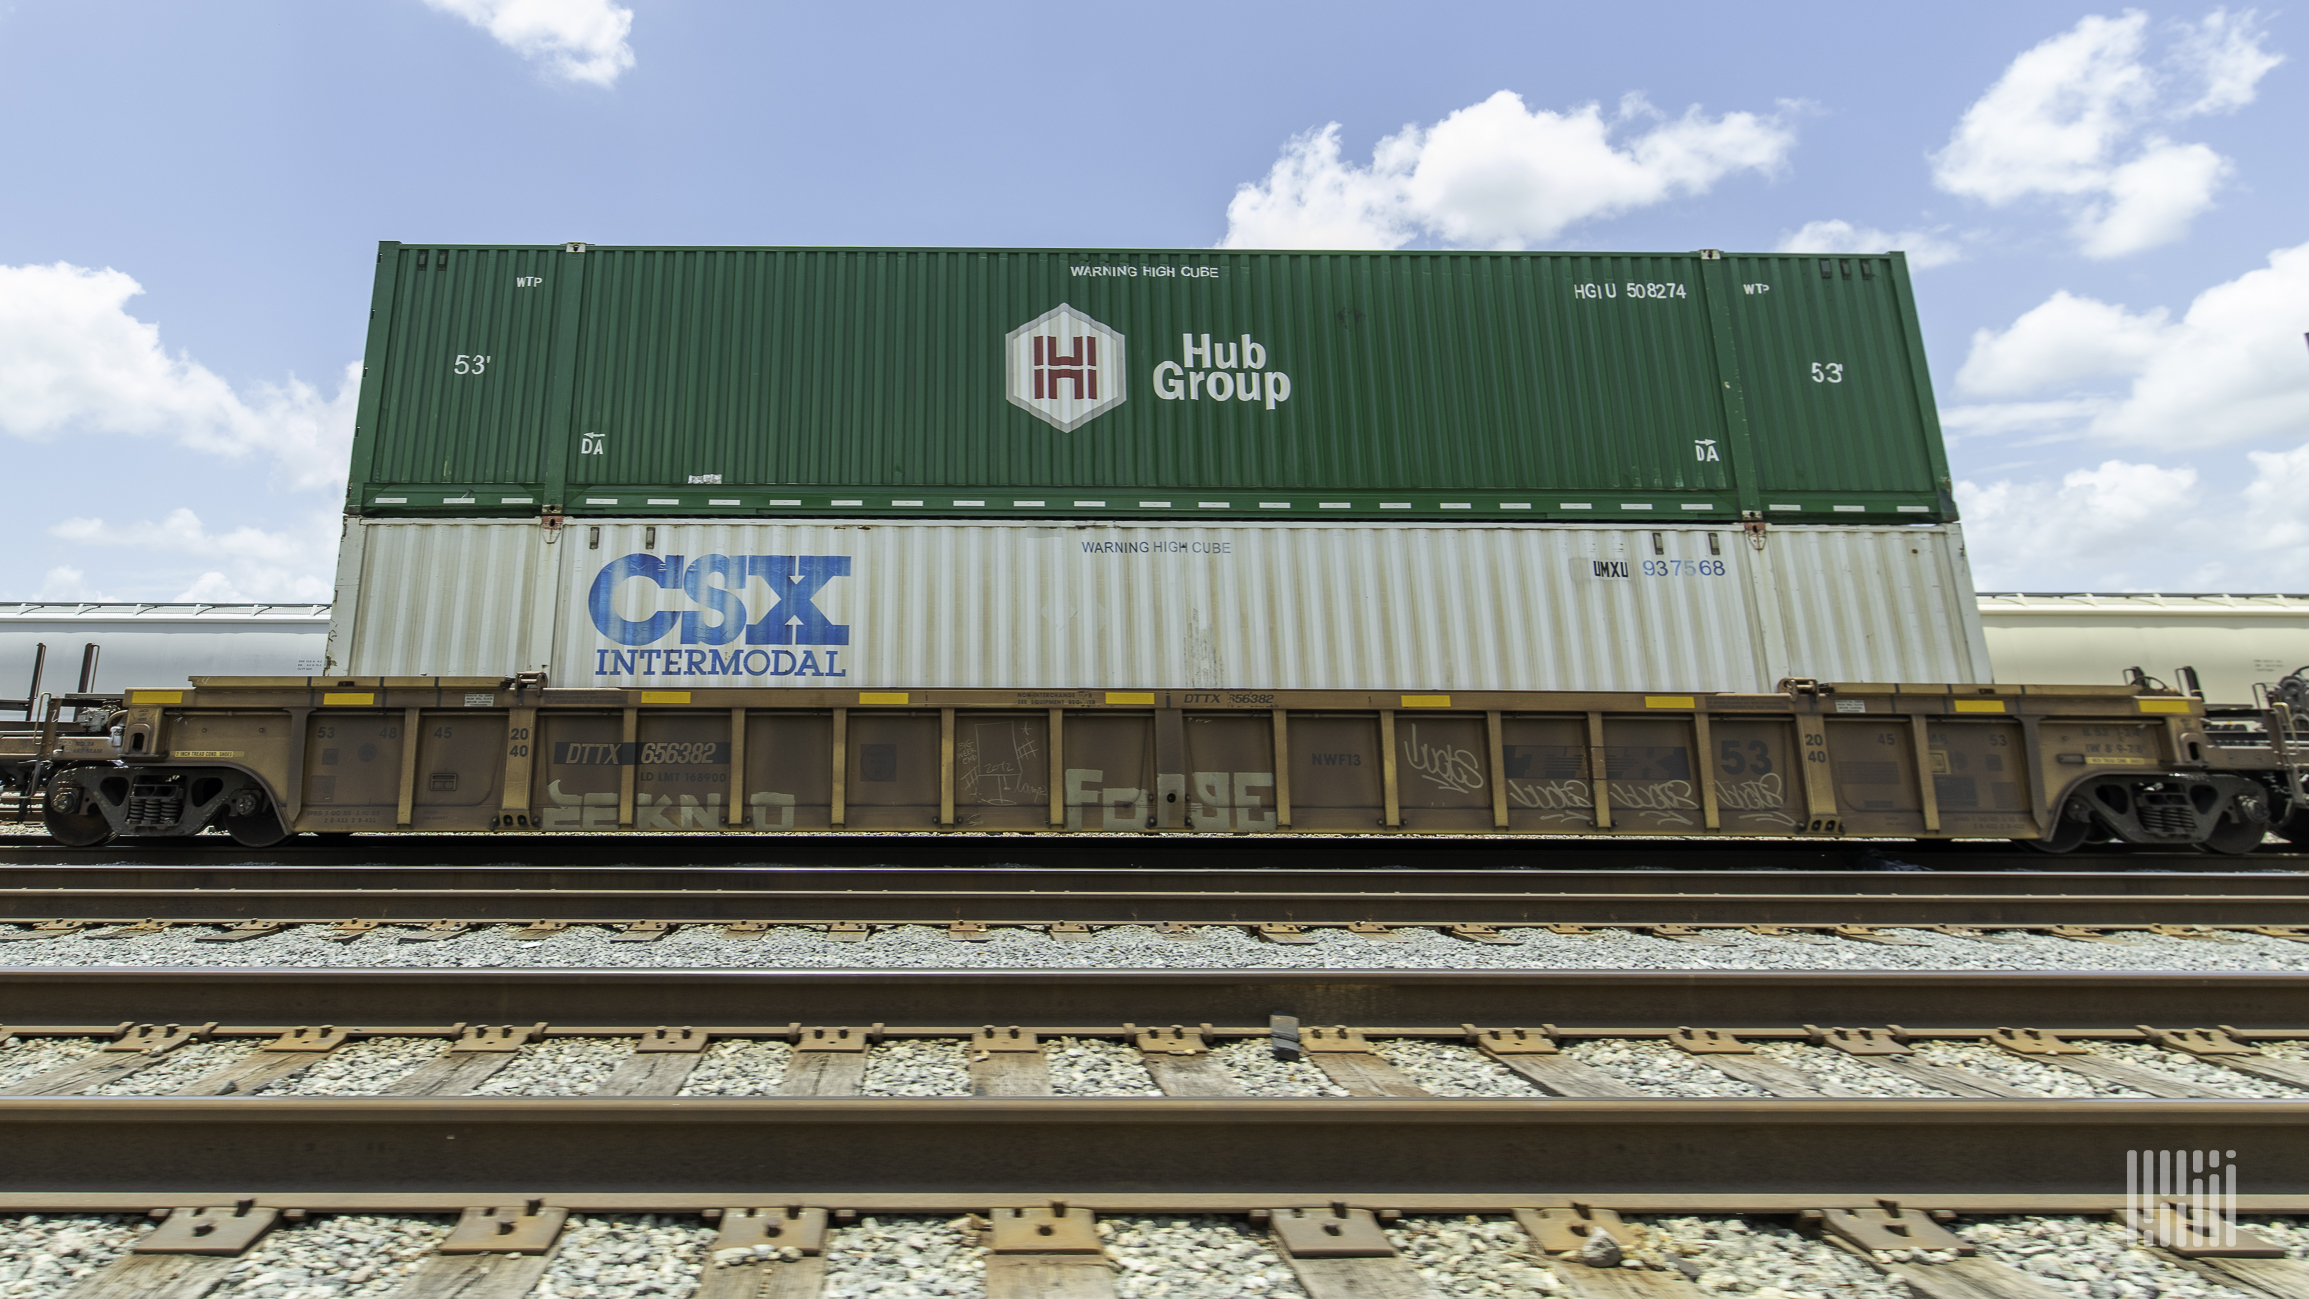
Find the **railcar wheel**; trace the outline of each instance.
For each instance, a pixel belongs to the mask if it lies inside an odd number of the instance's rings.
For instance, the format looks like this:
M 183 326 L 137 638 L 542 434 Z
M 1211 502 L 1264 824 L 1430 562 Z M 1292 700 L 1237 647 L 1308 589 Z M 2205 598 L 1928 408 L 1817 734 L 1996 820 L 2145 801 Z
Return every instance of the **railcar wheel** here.
M 2035 850 L 2049 854 L 2066 854 L 2085 844 L 2093 835 L 2096 824 L 2089 809 L 2081 799 L 2071 798 L 2063 807 L 2051 830 L 2041 838 L 2018 841 Z
M 114 832 L 103 812 L 87 806 L 79 786 L 64 784 L 52 788 L 43 803 L 43 823 L 48 834 L 62 845 L 81 848 L 102 846 L 114 838 Z
M 238 845 L 250 848 L 265 848 L 275 846 L 290 837 L 290 833 L 272 802 L 257 790 L 249 789 L 234 797 L 217 820 Z
M 2240 794 L 2230 800 L 2215 828 L 2203 845 L 2208 851 L 2226 855 L 2243 855 L 2259 847 L 2271 828 L 2265 802 L 2256 796 Z

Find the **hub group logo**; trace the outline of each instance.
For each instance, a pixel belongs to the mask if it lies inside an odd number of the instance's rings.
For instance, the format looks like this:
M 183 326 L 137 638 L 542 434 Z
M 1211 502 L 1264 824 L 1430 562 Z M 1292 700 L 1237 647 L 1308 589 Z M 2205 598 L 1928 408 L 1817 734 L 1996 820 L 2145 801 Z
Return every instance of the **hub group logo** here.
M 709 555 L 693 557 L 639 553 L 618 557 L 601 568 L 588 592 L 587 611 L 601 636 L 619 648 L 596 648 L 596 677 L 844 677 L 838 647 L 850 645 L 850 626 L 832 621 L 815 603 L 830 582 L 852 574 L 849 555 Z
M 1064 303 L 1014 330 L 1006 338 L 1007 393 L 1009 401 L 1064 432 L 1071 431 L 1119 405 L 1126 399 L 1124 335 Z

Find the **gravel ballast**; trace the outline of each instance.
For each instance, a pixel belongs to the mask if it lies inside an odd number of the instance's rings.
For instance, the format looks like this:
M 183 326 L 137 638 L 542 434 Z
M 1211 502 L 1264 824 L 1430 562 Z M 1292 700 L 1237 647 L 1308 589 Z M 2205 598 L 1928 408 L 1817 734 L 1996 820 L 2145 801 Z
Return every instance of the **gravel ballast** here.
M 677 1299 L 695 1291 L 716 1231 L 691 1215 L 572 1215 L 546 1274 L 531 1293 L 533 1299 L 625 1299 L 659 1295 Z
M 2101 1098 L 2147 1099 L 2147 1093 L 2102 1079 L 2081 1074 L 2014 1054 L 1999 1047 L 1974 1042 L 1922 1041 L 1911 1044 L 1918 1058 L 1935 1063 L 1954 1065 L 2039 1095 L 2068 1099 Z
M 0 1218 L 0 1295 L 10 1299 L 46 1299 L 66 1293 L 81 1279 L 108 1266 L 156 1224 L 144 1215 L 24 1215 Z
M 778 1094 L 792 1057 L 791 1045 L 781 1041 L 729 1039 L 709 1044 L 678 1094 L 685 1097 L 730 1096 L 757 1096 Z
M 1698 1058 L 1658 1040 L 1604 1040 L 1581 1041 L 1565 1049 L 1565 1056 L 1599 1069 L 1648 1095 L 1666 1097 L 1692 1097 L 1763 1096 L 1768 1093 L 1700 1063 Z
M 1142 1062 L 1141 1053 L 1129 1043 L 1105 1039 L 1059 1037 L 1043 1044 L 1053 1094 L 1091 1096 L 1159 1096 L 1163 1094 Z
M 439 1038 L 381 1037 L 351 1041 L 320 1057 L 314 1065 L 260 1089 L 259 1095 L 312 1095 L 365 1096 L 382 1094 L 398 1081 L 446 1051 L 447 1041 Z
M 1416 1039 L 1383 1039 L 1373 1043 L 1374 1052 L 1398 1067 L 1414 1082 L 1434 1095 L 1460 1097 L 1521 1097 L 1539 1094 L 1539 1089 L 1477 1049 L 1462 1044 Z
M 87 1089 L 80 1094 L 95 1096 L 156 1096 L 171 1093 L 199 1078 L 229 1066 L 245 1058 L 255 1049 L 257 1041 L 249 1039 L 222 1039 L 184 1044 L 163 1054 L 128 1076 Z
M 1307 1060 L 1285 1061 L 1276 1058 L 1268 1038 L 1240 1039 L 1213 1047 L 1209 1058 L 1218 1063 L 1249 1095 L 1275 1097 L 1347 1096 L 1348 1092 L 1331 1081 L 1319 1067 Z
M 1831 1084 L 1852 1095 L 1874 1097 L 1946 1097 L 1949 1093 L 1878 1067 L 1866 1060 L 1832 1048 L 1785 1042 L 1754 1043 L 1758 1055 L 1792 1066 L 1825 1084 Z
M 1752 1295 L 1762 1299 L 1795 1299 L 1799 1296 L 1835 1296 L 1839 1299 L 1911 1299 L 1910 1288 L 1831 1244 L 1799 1234 L 1777 1219 L 1709 1218 L 1669 1216 L 1643 1216 L 1627 1219 L 1635 1237 L 1628 1251 L 1631 1258 L 1674 1270 L 1693 1280 L 1701 1290 L 1715 1294 Z
M 1455 1218 L 1405 1218 L 1385 1230 L 1390 1242 L 1421 1274 L 1437 1296 L 1474 1295 L 1526 1299 L 1561 1295 L 1563 1290 L 1534 1241 L 1510 1218 L 1469 1215 Z
M 635 1053 L 632 1039 L 600 1038 L 553 1038 L 523 1046 L 512 1062 L 473 1089 L 476 1096 L 582 1096 L 595 1090 L 622 1062 Z
M 235 1262 L 223 1283 L 209 1293 L 210 1299 L 378 1299 L 393 1294 L 446 1234 L 453 1220 L 442 1216 L 321 1215 L 303 1223 L 278 1226 Z
M 944 1299 L 981 1299 L 986 1294 L 984 1248 L 977 1244 L 966 1217 L 949 1220 L 917 1217 L 862 1217 L 856 1226 L 830 1233 L 825 1249 L 825 1299 Z
M 959 943 L 937 928 L 910 925 L 879 928 L 864 942 L 835 941 L 808 927 L 781 927 L 755 938 L 729 939 L 715 925 L 690 925 L 655 943 L 615 942 L 606 927 L 577 926 L 540 941 L 515 939 L 512 925 L 482 925 L 459 937 L 437 942 L 402 942 L 403 930 L 387 926 L 350 941 L 331 941 L 327 926 L 305 925 L 246 942 L 219 944 L 193 941 L 211 929 L 189 925 L 118 941 L 63 937 L 10 942 L 0 959 L 17 968 L 187 966 L 297 968 L 668 968 L 1245 969 L 1588 969 L 2309 971 L 2309 946 L 2251 934 L 2220 943 L 2144 935 L 2120 944 L 2075 941 L 2039 934 L 2008 935 L 1985 941 L 1920 930 L 1886 930 L 1915 946 L 1841 940 L 1804 942 L 1724 929 L 1710 945 L 1674 942 L 1631 930 L 1599 930 L 1581 936 L 1514 928 L 1509 944 L 1474 944 L 1414 927 L 1387 941 L 1325 928 L 1309 944 L 1274 944 L 1231 926 L 1205 926 L 1191 942 L 1165 938 L 1149 925 L 1104 928 L 1079 941 L 1061 941 L 1027 928 L 998 928 L 990 940 Z
M 2089 1299 L 2261 1299 L 2247 1288 L 2221 1286 L 2190 1270 L 2132 1246 L 2125 1229 L 2111 1222 L 2072 1217 L 1982 1219 L 1956 1224 L 1956 1233 L 1979 1248 L 1981 1255 L 2009 1265 L 2060 1292 Z
M 971 1095 L 967 1039 L 954 1038 L 894 1039 L 873 1045 L 868 1052 L 862 1093 L 869 1096 L 960 1097 Z
M 92 1038 L 26 1037 L 11 1036 L 0 1040 L 0 1086 L 7 1086 L 77 1062 L 96 1051 L 106 1043 Z
M 1275 1250 L 1266 1233 L 1240 1218 L 1200 1215 L 1185 1217 L 1117 1217 L 1099 1222 L 1108 1257 L 1114 1263 L 1116 1299 L 1190 1299 L 1195 1296 L 1267 1296 L 1273 1299 L 1305 1299 L 1306 1293 L 1287 1263 Z
M 1630 1216 L 1619 1231 L 1626 1267 L 1663 1272 L 1692 1281 L 1702 1293 L 1757 1299 L 1912 1299 L 1905 1283 L 1779 1218 Z M 384 1299 L 400 1288 L 454 1224 L 451 1216 L 347 1214 L 282 1224 L 231 1265 L 214 1299 Z M 1236 1216 L 1113 1216 L 1098 1223 L 1119 1299 L 1305 1299 L 1306 1292 L 1264 1228 Z M 1987 1259 L 2015 1268 L 2074 1299 L 2256 1299 L 2240 1287 L 2228 1287 L 2130 1244 L 2121 1228 L 2100 1218 L 1961 1218 L 1951 1226 Z M 727 1261 L 709 1256 L 715 1229 L 694 1215 L 572 1215 L 532 1299 L 682 1299 L 696 1291 L 702 1272 Z M 974 1299 L 986 1293 L 986 1252 L 970 1218 L 881 1216 L 830 1231 L 826 1241 L 824 1292 L 828 1299 Z M 1409 1216 L 1386 1226 L 1387 1237 L 1437 1298 L 1567 1299 L 1587 1270 L 1583 1263 L 1546 1259 L 1511 1217 Z M 141 1215 L 28 1215 L 0 1220 L 0 1299 L 53 1299 L 117 1259 L 154 1223 Z M 2298 1220 L 2246 1219 L 2245 1229 L 2309 1257 L 2309 1226 Z M 1879 1262 L 1930 1262 L 1944 1255 L 1880 1255 Z

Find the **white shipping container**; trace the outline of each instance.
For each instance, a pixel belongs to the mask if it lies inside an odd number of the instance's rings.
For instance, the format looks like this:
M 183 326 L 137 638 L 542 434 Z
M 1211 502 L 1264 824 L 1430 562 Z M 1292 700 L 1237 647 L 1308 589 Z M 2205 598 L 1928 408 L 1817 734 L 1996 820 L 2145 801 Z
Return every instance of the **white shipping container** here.
M 1737 527 L 1254 523 L 1165 526 L 1034 523 L 582 521 L 552 531 L 534 521 L 348 521 L 340 555 L 328 670 L 339 675 L 497 675 L 544 670 L 553 686 L 846 686 L 852 687 L 1639 690 L 1766 691 L 1786 676 L 1852 681 L 1985 682 L 1991 677 L 1957 526 L 1776 526 L 1756 540 Z

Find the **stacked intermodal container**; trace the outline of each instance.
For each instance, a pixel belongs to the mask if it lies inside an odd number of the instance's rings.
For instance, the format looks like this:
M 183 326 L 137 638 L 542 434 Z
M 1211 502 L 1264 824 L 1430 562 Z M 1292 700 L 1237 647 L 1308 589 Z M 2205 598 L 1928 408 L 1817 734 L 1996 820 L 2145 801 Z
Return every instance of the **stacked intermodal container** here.
M 1904 260 L 1898 255 L 1234 252 L 386 245 L 380 248 L 331 638 L 330 672 L 366 676 L 543 674 L 559 686 L 1769 690 L 1781 679 L 1990 681 Z

